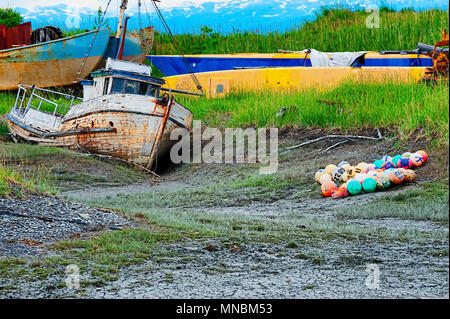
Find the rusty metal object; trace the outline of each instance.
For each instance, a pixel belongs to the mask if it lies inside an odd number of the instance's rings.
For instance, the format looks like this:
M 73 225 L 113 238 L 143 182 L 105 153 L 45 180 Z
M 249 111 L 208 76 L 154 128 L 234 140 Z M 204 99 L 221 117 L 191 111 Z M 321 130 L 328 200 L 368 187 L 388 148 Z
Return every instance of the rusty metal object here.
M 2 25 L 0 27 L 0 50 L 8 49 L 32 44 L 31 43 L 31 37 L 32 29 L 30 21 L 22 24 L 12 27 L 7 28 L 6 26 Z
M 110 31 L 108 27 L 104 29 L 96 30 L 73 36 L 48 42 L 4 50 L 0 50 L 0 90 L 16 89 L 19 84 L 34 85 L 41 87 L 50 87 L 70 85 L 86 77 L 92 72 L 103 56 L 107 47 Z M 80 65 L 85 65 L 80 73 Z
M 163 107 L 156 104 L 152 112 L 147 113 L 136 110 L 132 111 L 124 111 L 120 110 L 124 105 L 117 105 L 116 110 L 112 109 L 103 111 L 93 112 L 86 110 L 85 114 L 75 118 L 63 121 L 61 131 L 69 131 L 74 130 L 78 127 L 85 127 L 90 126 L 93 128 L 111 125 L 116 129 L 115 133 L 80 134 L 56 139 L 73 149 L 81 148 L 90 152 L 100 154 L 107 155 L 126 160 L 132 163 L 144 166 L 150 168 L 157 157 L 162 156 L 170 146 L 170 132 L 175 128 L 185 126 L 175 120 L 175 112 L 167 107 Z M 111 99 L 105 103 L 109 104 L 115 99 Z M 165 142 L 163 147 L 161 147 L 162 142 Z M 174 104 L 179 108 L 181 105 Z M 167 123 L 163 123 L 165 118 Z M 125 96 L 131 99 L 131 96 Z
M 433 67 L 426 69 L 425 74 L 421 81 L 428 83 L 430 82 L 435 83 L 442 81 L 448 81 L 449 69 L 449 50 L 436 50 L 439 48 L 445 46 L 449 46 L 449 35 L 447 34 L 445 29 L 442 30 L 442 41 L 436 42 L 433 48 L 433 52 L 429 54 L 433 61 Z
M 145 56 L 151 54 L 154 42 L 154 28 L 155 27 L 151 26 L 142 29 L 142 38 L 140 43 L 141 45 L 141 49 L 143 53 L 144 57 L 143 57 L 145 60 Z
M 41 62 L 28 62 L 6 63 L 1 63 L 4 54 L 0 52 L 0 73 L 2 75 L 0 78 L 0 90 L 11 90 L 16 89 L 19 84 L 31 85 L 35 84 L 41 87 L 54 87 L 59 86 L 72 85 L 74 80 L 88 76 L 98 63 L 103 56 L 91 57 L 86 60 L 86 67 L 80 75 L 76 75 L 79 65 L 85 60 L 82 58 L 78 59 L 56 60 Z
M 449 53 L 448 51 L 444 52 L 440 52 L 438 53 L 436 49 L 438 47 L 444 46 L 448 46 L 449 44 L 449 35 L 447 34 L 445 28 L 442 32 L 443 39 L 435 44 L 432 57 L 433 59 L 433 67 L 436 71 L 436 72 L 440 73 L 444 75 L 448 75 L 449 69 Z
M 192 119 L 192 115 L 176 102 L 172 104 L 173 108 L 164 107 L 154 100 L 149 106 L 149 111 L 145 112 L 143 108 L 132 107 L 136 105 L 141 105 L 146 101 L 142 98 L 129 95 L 119 96 L 110 95 L 103 97 L 104 101 L 95 101 L 74 116 L 68 115 L 61 125 L 61 131 L 68 131 L 75 130 L 79 127 L 89 127 L 93 128 L 110 126 L 116 129 L 116 133 L 104 133 L 76 135 L 56 139 L 74 149 L 80 148 L 96 154 L 107 155 L 126 160 L 132 163 L 144 166 L 148 168 L 152 166 L 155 159 L 164 155 L 172 144 L 170 140 L 170 132 L 177 127 L 186 127 L 189 131 Z M 184 119 L 179 116 L 180 111 L 188 116 Z M 127 101 L 120 104 L 119 100 Z M 164 125 L 164 118 L 167 119 Z
M 156 158 L 164 155 L 172 144 L 170 140 L 170 132 L 175 128 L 185 126 L 176 120 L 180 105 L 174 102 L 175 110 L 169 106 L 165 107 L 156 105 L 152 111 L 147 113 L 136 111 L 124 112 L 120 110 L 123 105 L 118 105 L 115 109 L 93 112 L 88 111 L 83 115 L 63 121 L 58 132 L 50 133 L 38 132 L 27 125 L 16 120 L 9 114 L 8 118 L 11 132 L 23 139 L 45 145 L 65 146 L 75 150 L 83 150 L 98 154 L 106 155 L 125 160 L 134 164 L 151 167 Z M 191 115 L 186 119 L 187 129 L 190 129 Z M 145 145 L 151 145 L 151 153 L 145 151 Z M 111 103 L 112 99 L 106 103 Z

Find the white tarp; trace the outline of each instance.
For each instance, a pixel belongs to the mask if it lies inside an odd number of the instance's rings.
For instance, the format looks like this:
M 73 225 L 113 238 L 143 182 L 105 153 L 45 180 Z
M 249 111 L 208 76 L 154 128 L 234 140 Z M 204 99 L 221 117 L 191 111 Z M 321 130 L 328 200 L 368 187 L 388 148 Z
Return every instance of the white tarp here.
M 313 68 L 314 67 L 330 67 L 347 66 L 351 66 L 354 62 L 356 60 L 360 57 L 369 52 L 370 51 L 348 52 L 336 52 L 332 53 L 322 52 L 312 49 L 308 50 L 303 50 L 304 53 L 309 52 L 309 57 Z
M 112 58 L 108 58 L 106 64 L 106 70 L 119 70 L 137 73 L 146 75 L 151 76 L 152 70 L 151 66 L 141 64 L 128 61 L 111 59 Z

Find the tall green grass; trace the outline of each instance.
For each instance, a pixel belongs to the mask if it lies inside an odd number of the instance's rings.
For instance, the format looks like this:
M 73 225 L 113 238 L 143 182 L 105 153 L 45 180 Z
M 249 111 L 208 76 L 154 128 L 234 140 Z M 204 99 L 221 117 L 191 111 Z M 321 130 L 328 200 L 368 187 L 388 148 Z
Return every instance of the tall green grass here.
M 174 35 L 184 54 L 221 54 L 251 52 L 266 53 L 275 52 L 279 49 L 298 51 L 307 48 L 313 48 L 325 52 L 375 50 L 373 51 L 415 49 L 418 42 L 433 44 L 441 39 L 441 32 L 443 28 L 449 29 L 449 12 L 437 9 L 418 12 L 411 10 L 403 10 L 399 12 L 394 12 L 390 9 L 381 8 L 379 28 L 367 28 L 366 19 L 369 14 L 364 11 L 351 11 L 347 9 L 323 9 L 315 21 L 309 22 L 283 33 L 275 31 L 266 34 L 254 32 L 223 34 L 218 30 L 206 33 Z M 177 54 L 168 35 L 164 33 L 156 33 L 154 54 Z
M 448 85 L 442 84 L 435 86 L 430 86 L 419 84 L 401 84 L 397 83 L 375 84 L 352 83 L 348 82 L 328 91 L 310 90 L 288 94 L 271 92 L 233 93 L 224 98 L 214 99 L 208 99 L 178 96 L 179 101 L 190 108 L 196 118 L 204 121 L 204 125 L 217 126 L 256 126 L 260 127 L 271 126 L 281 127 L 285 126 L 308 127 L 318 127 L 326 129 L 341 129 L 345 130 L 371 128 L 375 127 L 397 129 L 406 136 L 418 128 L 422 128 L 429 137 L 448 145 L 449 133 L 449 90 Z M 282 107 L 287 107 L 285 114 L 281 116 L 276 116 Z
M 4 115 L 7 114 L 14 104 L 16 97 L 16 92 L 8 91 L 3 91 L 5 92 L 0 92 L 0 115 Z
M 8 127 L 4 117 L 11 109 L 14 106 L 17 94 L 17 91 L 7 91 L 3 92 L 0 92 L 0 136 L 10 133 Z M 68 110 L 71 100 L 68 100 L 59 95 L 54 94 L 45 92 L 37 92 L 38 95 L 42 97 L 50 100 L 58 104 L 57 113 L 60 114 L 65 114 Z M 54 113 L 54 105 L 51 104 L 44 101 L 40 104 L 40 99 L 34 98 L 32 101 L 31 106 L 36 108 L 40 105 L 40 110 Z M 65 88 L 56 88 L 63 93 L 68 93 L 68 90 Z M 25 106 L 28 102 L 28 98 L 30 97 L 30 93 L 28 93 L 27 98 L 24 102 Z M 81 100 L 75 100 L 73 104 L 77 104 L 81 102 Z
M 51 185 L 47 176 L 44 172 L 40 171 L 35 172 L 32 176 L 26 176 L 27 174 L 20 172 L 7 166 L 0 162 L 0 198 L 14 194 L 14 195 L 19 196 L 23 195 L 28 192 L 44 192 L 50 194 L 56 194 L 57 191 L 56 188 Z
M 14 104 L 15 100 L 15 94 L 7 91 L 5 92 L 0 92 L 0 137 L 5 135 L 9 133 L 9 129 L 7 124 L 6 121 L 3 116 L 8 113 Z
M 181 95 L 176 98 L 181 103 L 189 107 L 197 119 L 203 120 L 205 125 L 216 126 L 259 126 L 276 126 L 319 127 L 327 129 L 361 129 L 375 127 L 398 128 L 402 135 L 406 135 L 418 128 L 423 128 L 429 137 L 433 137 L 443 143 L 448 145 L 449 133 L 449 109 L 448 105 L 449 95 L 449 88 L 447 84 L 436 85 L 387 83 L 382 84 L 358 83 L 347 82 L 329 91 L 317 90 L 307 90 L 299 92 L 264 92 L 233 93 L 224 98 L 210 99 L 191 97 Z M 14 103 L 15 96 L 11 93 L 0 93 L 0 115 L 6 114 Z M 8 130 L 6 122 L 0 118 L 0 133 L 6 134 Z M 279 117 L 275 116 L 282 107 L 287 107 L 285 114 Z M 336 103 L 327 103 L 323 101 L 338 102 Z

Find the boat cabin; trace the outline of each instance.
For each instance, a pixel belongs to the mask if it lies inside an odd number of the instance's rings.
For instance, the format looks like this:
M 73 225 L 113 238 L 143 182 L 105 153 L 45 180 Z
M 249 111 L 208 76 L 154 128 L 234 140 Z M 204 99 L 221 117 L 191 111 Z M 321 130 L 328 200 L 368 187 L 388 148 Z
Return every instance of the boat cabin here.
M 114 60 L 109 58 L 107 62 L 106 68 L 95 72 L 91 73 L 93 80 L 88 80 L 82 81 L 84 95 L 83 98 L 84 101 L 100 96 L 111 94 L 125 94 L 142 95 L 156 98 L 160 97 L 161 86 L 165 84 L 165 80 L 151 76 L 151 67 L 126 61 L 118 60 Z
M 58 129 L 63 118 L 72 107 L 82 100 L 75 96 L 33 86 L 23 85 L 18 85 L 18 92 L 15 104 L 8 116 L 9 120 L 19 126 L 24 125 L 29 130 L 33 130 L 35 135 L 39 135 L 38 131 L 45 132 L 53 132 Z M 154 98 L 159 98 L 160 94 L 161 86 L 165 84 L 164 79 L 156 78 L 151 76 L 151 67 L 145 65 L 119 60 L 115 60 L 108 58 L 106 68 L 95 72 L 91 73 L 93 80 L 85 80 L 81 82 L 84 90 L 84 95 L 82 101 L 86 101 L 96 97 L 112 94 L 127 94 L 148 96 Z M 51 101 L 44 96 L 51 94 L 55 97 L 59 97 L 58 101 Z M 168 100 L 161 99 L 163 102 Z

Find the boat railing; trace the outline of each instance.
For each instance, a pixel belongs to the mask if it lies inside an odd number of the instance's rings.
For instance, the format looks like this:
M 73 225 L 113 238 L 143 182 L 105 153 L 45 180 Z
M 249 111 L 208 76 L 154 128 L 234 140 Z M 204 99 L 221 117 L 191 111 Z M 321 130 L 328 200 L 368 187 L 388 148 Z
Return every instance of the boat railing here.
M 18 91 L 14 106 L 12 111 L 19 116 L 23 116 L 28 112 L 30 108 L 58 117 L 63 117 L 74 104 L 78 100 L 82 101 L 82 99 L 76 96 L 38 87 L 20 84 L 22 85 L 18 85 Z M 57 101 L 57 102 L 51 100 L 43 95 L 51 95 L 51 98 Z M 64 103 L 61 103 L 60 99 L 65 99 Z

